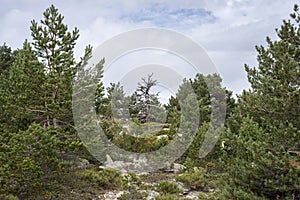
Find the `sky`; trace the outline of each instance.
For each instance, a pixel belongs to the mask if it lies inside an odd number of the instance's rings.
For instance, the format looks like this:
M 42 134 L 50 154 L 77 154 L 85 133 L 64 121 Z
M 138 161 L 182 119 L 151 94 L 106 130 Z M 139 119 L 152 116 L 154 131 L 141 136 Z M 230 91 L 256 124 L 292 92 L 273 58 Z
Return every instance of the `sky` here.
M 72 30 L 75 26 L 79 29 L 80 34 L 75 51 L 76 58 L 82 56 L 86 45 L 91 44 L 95 49 L 105 41 L 117 35 L 127 31 L 148 27 L 163 28 L 177 32 L 190 38 L 202 47 L 212 61 L 223 80 L 223 85 L 236 94 L 240 94 L 245 89 L 249 88 L 244 65 L 247 64 L 252 67 L 257 66 L 255 45 L 266 45 L 265 38 L 269 35 L 273 40 L 277 40 L 275 29 L 280 27 L 283 19 L 288 19 L 296 1 L 288 0 L 176 0 L 131 0 L 127 1 L 121 0 L 58 0 L 54 1 L 46 0 L 0 0 L 0 43 L 5 43 L 14 49 L 21 48 L 25 39 L 31 39 L 29 26 L 32 19 L 39 21 L 43 18 L 43 12 L 52 4 L 56 6 L 61 14 L 65 17 L 64 21 Z M 123 60 L 123 64 L 134 62 L 139 65 L 143 65 L 144 58 L 149 52 L 142 54 L 136 53 Z M 182 64 L 178 59 L 166 54 L 161 60 L 172 60 Z M 150 52 L 152 56 L 157 54 Z

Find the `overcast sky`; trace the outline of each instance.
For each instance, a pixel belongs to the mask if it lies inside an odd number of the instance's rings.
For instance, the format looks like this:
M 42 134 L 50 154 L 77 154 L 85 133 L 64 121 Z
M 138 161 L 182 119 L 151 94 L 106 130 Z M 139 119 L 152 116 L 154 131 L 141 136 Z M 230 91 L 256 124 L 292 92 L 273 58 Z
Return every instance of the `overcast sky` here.
M 276 40 L 275 28 L 280 26 L 283 19 L 287 19 L 296 1 L 286 0 L 127 0 L 59 0 L 55 1 L 45 0 L 0 0 L 1 4 L 0 9 L 0 43 L 5 43 L 14 49 L 22 47 L 22 43 L 26 38 L 30 40 L 30 22 L 33 18 L 38 21 L 42 18 L 42 13 L 53 3 L 65 17 L 65 22 L 71 29 L 75 27 L 79 28 L 80 32 L 80 36 L 75 53 L 78 59 L 83 53 L 84 48 L 88 43 L 95 47 L 99 46 L 102 42 L 114 36 L 123 32 L 138 28 L 149 27 L 154 27 L 165 28 L 176 31 L 189 37 L 202 46 L 206 51 L 222 77 L 224 86 L 238 94 L 249 87 L 244 69 L 244 64 L 248 64 L 251 66 L 257 66 L 256 59 L 257 54 L 255 50 L 255 45 L 266 45 L 265 39 L 267 35 Z

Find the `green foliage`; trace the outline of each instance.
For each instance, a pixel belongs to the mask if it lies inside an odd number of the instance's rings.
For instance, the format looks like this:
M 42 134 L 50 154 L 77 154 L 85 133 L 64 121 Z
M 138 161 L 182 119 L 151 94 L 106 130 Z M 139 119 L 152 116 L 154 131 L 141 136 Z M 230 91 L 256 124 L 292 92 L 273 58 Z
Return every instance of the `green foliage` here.
M 108 139 L 110 140 L 114 138 L 114 136 L 122 131 L 122 129 L 121 125 L 114 120 L 112 119 L 104 119 L 102 120 L 101 121 L 101 127 L 103 130 Z
M 194 169 L 189 171 L 182 174 L 180 174 L 176 175 L 176 180 L 181 182 L 185 184 L 191 188 L 197 190 L 203 190 L 207 187 L 208 183 L 208 182 L 204 175 L 205 173 L 203 168 L 194 168 Z
M 26 130 L 30 124 L 35 120 L 37 124 L 43 121 L 43 116 L 45 112 L 43 109 L 43 99 L 44 93 L 43 82 L 45 77 L 42 64 L 38 60 L 33 51 L 29 43 L 26 41 L 23 45 L 23 49 L 18 50 L 15 56 L 15 60 L 10 67 L 8 72 L 9 76 L 4 76 L 0 77 L 1 81 L 0 88 L 2 104 L 0 109 L 6 110 L 0 114 L 1 118 L 0 119 L 4 127 L 14 132 L 18 131 L 19 129 Z
M 13 195 L 9 194 L 10 195 L 0 195 L 0 199 L 7 200 L 19 200 L 19 198 Z
M 142 192 L 137 190 L 131 190 L 133 191 L 123 193 L 119 198 L 118 196 L 118 200 L 137 200 L 146 199 L 147 195 L 147 193 L 146 192 Z
M 130 135 L 126 133 L 124 133 L 120 135 L 116 135 L 113 139 L 113 143 L 119 147 L 125 150 L 133 152 L 144 153 L 154 151 L 158 149 L 167 144 L 168 141 L 166 139 L 162 139 L 158 140 L 157 137 L 158 136 L 152 136 L 144 138 L 145 137 L 137 137 Z
M 112 169 L 98 170 L 88 169 L 78 173 L 73 182 L 70 175 L 67 180 L 71 185 L 62 185 L 67 173 L 59 177 L 72 164 L 66 162 L 60 163 L 60 156 L 79 147 L 78 155 L 87 157 L 87 151 L 78 139 L 73 128 L 73 119 L 71 107 L 73 79 L 78 69 L 78 79 L 85 77 L 78 85 L 86 86 L 92 83 L 97 84 L 95 93 L 89 94 L 74 105 L 81 105 L 89 100 L 87 96 L 92 94 L 98 116 L 101 120 L 100 124 L 108 139 L 124 150 L 142 153 L 154 151 L 166 145 L 171 140 L 180 135 L 179 142 L 193 137 L 194 128 L 198 131 L 185 154 L 180 158 L 187 168 L 187 172 L 175 176 L 177 180 L 196 190 L 204 190 L 213 185 L 221 187 L 218 196 L 200 194 L 199 199 L 300 199 L 300 131 L 299 102 L 300 52 L 299 48 L 300 38 L 300 20 L 299 9 L 296 4 L 290 20 L 284 20 L 280 29 L 276 29 L 279 40 L 274 42 L 267 36 L 267 46 L 257 46 L 258 56 L 258 68 L 245 67 L 252 88 L 239 96 L 237 106 L 231 92 L 221 87 L 221 77 L 215 74 L 206 76 L 198 73 L 195 78 L 184 81 L 175 97 L 171 97 L 168 104 L 163 109 L 156 94 L 152 94 L 150 89 L 158 83 L 150 75 L 139 83 L 137 91 L 130 97 L 126 97 L 122 87 L 118 82 L 107 88 L 107 96 L 102 82 L 104 59 L 96 65 L 97 81 L 85 68 L 93 50 L 88 46 L 82 59 L 77 63 L 74 57 L 74 50 L 79 34 L 78 28 L 68 32 L 68 26 L 63 23 L 64 18 L 53 5 L 43 13 L 44 19 L 39 23 L 33 20 L 30 28 L 33 42 L 31 46 L 26 40 L 21 50 L 13 51 L 7 45 L 0 46 L 0 199 L 22 199 L 27 198 L 46 199 L 93 198 L 88 195 L 82 195 L 80 189 L 82 183 L 86 188 L 93 187 L 104 189 L 128 189 L 119 199 L 144 199 L 148 195 L 140 191 L 143 182 L 132 172 L 122 177 L 121 173 Z M 222 136 L 205 159 L 200 160 L 198 156 L 205 137 L 214 120 L 219 120 L 224 112 L 223 98 L 226 98 L 226 131 L 212 129 Z M 178 195 L 181 191 L 176 183 L 161 180 L 156 186 L 161 195 L 155 199 L 178 199 Z M 212 170 L 219 167 L 218 159 L 220 155 L 223 163 L 221 171 L 225 171 L 223 183 L 211 182 Z M 91 126 L 86 126 L 90 146 L 98 145 L 99 137 L 91 134 Z M 161 125 L 167 112 L 168 130 L 150 131 L 151 126 Z M 131 116 L 137 125 L 126 131 L 118 120 L 130 120 Z M 174 155 L 181 148 L 187 148 L 185 144 L 173 147 Z M 73 196 L 65 195 L 75 187 L 80 188 Z M 195 94 L 195 99 L 188 93 L 189 83 Z M 217 105 L 217 110 L 212 114 L 212 105 Z M 95 121 L 83 117 L 86 123 Z M 168 135 L 162 139 L 158 139 L 158 135 Z M 129 112 L 124 110 L 129 101 Z M 156 120 L 157 124 L 145 123 Z M 207 139 L 213 140 L 214 135 Z
M 108 105 L 109 101 L 108 98 L 105 98 L 105 89 L 102 81 L 101 80 L 103 77 L 103 69 L 102 66 L 98 72 L 99 74 L 99 79 L 98 83 L 96 87 L 95 98 L 95 109 L 97 114 L 103 116 L 109 117 L 109 110 Z M 104 63 L 104 59 L 103 62 L 99 65 L 103 65 Z
M 184 165 L 189 169 L 193 169 L 193 167 L 205 167 L 207 163 L 211 163 L 212 162 L 217 163 L 219 159 L 219 158 L 223 153 L 223 149 L 221 148 L 222 140 L 222 135 L 224 131 L 220 129 L 213 129 L 213 128 L 210 122 L 206 122 L 200 127 L 199 128 L 192 142 L 188 148 L 185 154 L 185 156 Z M 209 153 L 205 158 L 200 158 L 200 151 L 201 149 L 206 150 L 203 142 L 204 142 L 205 137 L 207 141 L 213 141 L 214 139 L 213 137 L 219 136 L 220 134 L 220 138 Z M 217 164 L 217 167 L 219 167 L 219 164 Z
M 0 161 L 4 164 L 0 166 L 0 182 L 1 186 L 0 193 L 9 193 L 20 196 L 25 195 L 29 193 L 36 188 L 42 185 L 42 179 L 43 175 L 50 173 L 58 167 L 59 159 L 57 153 L 61 142 L 57 140 L 55 136 L 55 131 L 50 129 L 47 130 L 40 126 L 35 124 L 32 124 L 27 131 L 20 131 L 17 133 L 3 132 L 0 136 Z
M 157 200 L 175 200 L 179 199 L 176 195 L 172 194 L 167 194 L 162 196 L 158 196 L 154 199 Z
M 258 54 L 258 68 L 250 68 L 247 64 L 245 68 L 248 75 L 248 79 L 251 85 L 252 89 L 246 93 L 245 90 L 239 100 L 241 105 L 240 107 L 241 111 L 247 115 L 249 114 L 256 121 L 261 122 L 263 116 L 264 119 L 286 121 L 293 123 L 296 127 L 300 128 L 299 105 L 300 92 L 299 88 L 300 66 L 300 50 L 299 46 L 300 36 L 299 8 L 296 4 L 294 11 L 291 15 L 291 19 L 282 21 L 284 22 L 280 29 L 275 29 L 280 40 L 274 42 L 267 36 L 267 47 L 259 46 L 256 47 Z
M 177 184 L 177 183 L 169 181 L 161 181 L 156 184 L 156 189 L 159 193 L 164 195 L 169 194 L 180 194 L 182 191 Z
M 200 160 L 199 157 L 200 148 L 201 148 L 205 135 L 206 136 L 208 129 L 210 125 L 210 123 L 205 123 L 199 128 L 197 133 L 187 151 L 187 157 L 195 161 Z
M 169 132 L 168 134 L 172 139 L 177 134 L 179 126 L 180 126 L 181 116 L 180 111 L 175 107 L 174 107 L 170 110 L 168 110 L 169 114 L 168 115 L 168 122 L 171 124 L 169 128 Z
M 110 117 L 113 117 L 121 120 L 126 121 L 130 119 L 129 111 L 128 110 L 129 102 L 129 98 L 127 97 L 125 97 L 125 93 L 122 86 L 121 86 L 119 82 L 116 84 L 112 83 L 111 82 L 110 87 L 107 88 L 108 96 L 107 98 L 109 103 L 108 105 L 107 112 Z
M 246 193 L 250 192 L 258 196 L 270 198 L 277 198 L 277 196 L 281 198 L 290 197 L 294 195 L 299 195 L 300 184 L 299 179 L 300 171 L 289 163 L 293 158 L 288 154 L 288 150 L 298 143 L 299 143 L 299 132 L 292 126 L 287 127 L 284 125 L 277 126 L 270 125 L 269 129 L 264 129 L 259 126 L 259 124 L 248 118 L 244 118 L 242 125 L 239 131 L 239 135 L 228 133 L 229 138 L 228 142 L 226 158 L 227 162 L 226 172 L 228 173 L 227 182 L 228 186 L 226 188 L 231 195 L 235 195 L 235 188 L 238 187 L 238 191 Z
M 168 114 L 168 122 L 171 123 L 169 133 L 171 139 L 178 134 L 178 130 L 182 129 L 186 131 L 187 127 L 184 127 L 188 124 L 182 124 L 183 121 L 196 123 L 199 127 L 189 147 L 185 154 L 181 157 L 180 161 L 189 158 L 195 161 L 196 166 L 200 163 L 199 159 L 200 155 L 205 155 L 210 152 L 203 162 L 204 163 L 210 160 L 216 161 L 220 154 L 220 145 L 217 140 L 218 136 L 222 133 L 222 129 L 216 129 L 212 126 L 216 122 L 220 122 L 230 115 L 230 114 L 235 107 L 235 102 L 231 95 L 233 93 L 220 86 L 222 80 L 219 75 L 215 74 L 206 76 L 198 73 L 194 79 L 184 80 L 177 93 L 176 98 L 172 97 L 169 99 L 169 103 L 165 106 Z M 191 89 L 194 92 L 197 100 L 187 98 Z M 198 104 L 198 111 L 194 106 L 193 109 L 187 107 L 195 102 Z M 183 107 L 187 108 L 188 113 L 183 116 Z M 212 147 L 216 143 L 214 150 Z M 193 137 L 193 134 L 188 136 Z M 186 102 L 184 104 L 182 100 Z M 214 108 L 212 113 L 212 107 Z M 227 108 L 227 114 L 225 108 Z M 197 124 L 199 119 L 199 125 Z M 205 139 L 205 143 L 203 143 Z
M 261 197 L 254 193 L 250 190 L 246 188 L 242 188 L 238 187 L 238 188 L 231 189 L 231 191 L 224 189 L 226 190 L 221 190 L 220 194 L 219 192 L 218 195 L 219 199 L 225 200 L 230 199 L 235 199 L 252 200 L 263 200 L 267 199 L 265 197 Z
M 121 195 L 118 199 L 121 200 L 134 199 L 138 200 L 140 199 L 144 199 L 147 197 L 147 193 L 142 191 L 141 190 L 142 182 L 140 178 L 133 172 L 128 172 L 128 174 L 124 175 L 122 180 L 123 190 L 126 190 L 126 192 Z
M 137 176 L 134 172 L 128 172 L 128 174 L 124 175 L 123 180 L 122 178 L 123 189 L 128 190 L 133 189 L 137 189 L 141 186 L 142 182 L 140 178 L 138 177 Z
M 219 200 L 220 198 L 216 196 L 217 195 L 213 193 L 213 194 L 200 193 L 198 196 L 199 199 L 204 200 Z
M 67 25 L 63 24 L 63 17 L 53 5 L 44 12 L 44 20 L 41 20 L 41 26 L 33 19 L 31 29 L 33 40 L 32 46 L 25 40 L 22 49 L 12 52 L 10 48 L 4 45 L 0 50 L 0 63 L 1 67 L 0 80 L 0 150 L 0 159 L 1 163 L 0 170 L 0 193 L 11 193 L 18 196 L 23 197 L 33 192 L 38 193 L 41 188 L 45 186 L 45 177 L 59 169 L 59 158 L 62 152 L 68 152 L 82 146 L 73 128 L 73 118 L 71 108 L 72 81 L 77 68 L 83 64 L 83 60 L 78 63 L 75 62 L 73 50 L 79 35 L 77 29 L 69 33 Z M 90 52 L 91 48 L 87 48 L 85 59 Z
M 132 118 L 136 117 L 142 123 L 154 121 L 161 121 L 165 119 L 164 111 L 161 105 L 158 100 L 158 93 L 151 93 L 152 88 L 157 85 L 157 80 L 153 80 L 153 73 L 143 78 L 142 77 L 142 81 L 138 83 L 137 89 L 136 90 L 129 100 L 130 112 Z
M 212 121 L 211 117 L 215 118 L 221 112 L 226 112 L 226 118 L 228 117 L 235 106 L 235 101 L 232 97 L 232 92 L 221 86 L 222 79 L 218 74 L 206 75 L 201 74 L 197 74 L 195 78 L 189 80 L 198 100 L 200 115 L 200 124 Z M 216 113 L 212 113 L 211 106 L 214 105 L 216 109 L 221 109 L 223 105 L 222 106 L 223 101 L 227 101 L 225 106 L 226 110 L 221 110 Z
M 97 186 L 101 187 L 104 189 L 118 189 L 122 188 L 122 177 L 121 172 L 118 171 L 113 169 L 105 169 L 101 171 L 97 171 L 90 169 L 89 169 L 82 171 L 81 176 L 81 177 L 83 180 L 87 180 L 93 183 Z
M 1 47 L 0 45 L 0 74 L 7 72 L 11 66 L 15 58 L 15 52 L 12 51 L 11 48 L 4 43 Z
M 200 111 L 200 123 L 208 122 L 210 121 L 210 117 L 211 109 L 210 110 L 211 100 L 210 92 L 208 89 L 208 85 L 207 87 L 209 77 L 205 77 L 205 76 L 201 74 L 197 74 L 194 80 L 190 79 L 191 84 L 194 90 L 197 97 L 198 102 Z
M 238 100 L 239 103 L 235 113 L 230 118 L 229 128 L 224 135 L 224 155 L 223 159 L 227 174 L 225 180 L 224 188 L 221 193 L 221 198 L 246 199 L 300 199 L 299 158 L 296 153 L 300 151 L 299 112 L 299 82 L 300 72 L 299 59 L 300 51 L 299 47 L 300 35 L 300 29 L 299 10 L 296 4 L 294 11 L 291 15 L 291 20 L 284 20 L 280 29 L 275 29 L 280 40 L 274 41 L 267 37 L 267 47 L 260 46 L 256 47 L 258 54 L 258 68 L 252 68 L 246 66 L 248 78 L 252 88 L 248 91 L 244 91 Z M 295 152 L 296 156 L 290 153 Z
M 37 57 L 43 63 L 43 70 L 40 70 L 45 73 L 46 78 L 43 82 L 44 90 L 42 103 L 44 103 L 44 124 L 48 126 L 53 125 L 56 127 L 61 126 L 69 128 L 73 126 L 73 118 L 71 108 L 72 102 L 72 82 L 78 68 L 82 63 L 75 63 L 74 50 L 79 35 L 79 31 L 76 27 L 73 31 L 68 31 L 68 26 L 63 23 L 64 17 L 59 13 L 57 8 L 52 5 L 43 13 L 44 19 L 39 24 L 34 20 L 32 20 L 30 29 L 33 42 L 34 51 Z

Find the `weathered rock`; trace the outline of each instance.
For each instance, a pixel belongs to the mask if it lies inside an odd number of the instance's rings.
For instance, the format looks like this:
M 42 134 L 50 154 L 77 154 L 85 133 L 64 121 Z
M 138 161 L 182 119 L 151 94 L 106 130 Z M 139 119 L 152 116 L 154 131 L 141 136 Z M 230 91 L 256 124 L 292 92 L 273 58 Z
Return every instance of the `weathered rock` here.
M 160 140 L 164 138 L 168 138 L 170 136 L 166 135 L 161 135 L 157 136 L 157 139 Z
M 119 158 L 123 160 L 112 161 L 114 160 L 108 155 L 106 155 L 106 160 L 103 165 L 98 167 L 103 169 L 107 168 L 111 168 L 119 170 L 123 172 L 133 171 L 138 173 L 139 172 L 143 172 L 143 169 L 147 169 L 149 168 L 146 157 L 141 156 L 137 157 L 127 157 L 126 160 L 121 158 Z M 145 170 L 146 172 L 148 171 L 146 170 Z
M 199 199 L 198 196 L 199 196 L 199 192 L 197 191 L 191 191 L 184 197 L 191 199 Z
M 186 186 L 181 182 L 176 182 L 179 188 L 183 191 L 183 195 L 184 195 L 188 194 L 191 190 L 192 189 Z
M 148 191 L 148 195 L 147 200 L 154 200 L 158 195 L 159 197 L 159 193 L 155 191 L 151 190 L 152 191 Z
M 117 193 L 116 196 L 117 199 L 121 197 L 124 193 L 124 191 L 121 191 Z
M 174 163 L 173 165 L 174 173 L 178 173 L 185 169 L 185 166 L 177 163 Z

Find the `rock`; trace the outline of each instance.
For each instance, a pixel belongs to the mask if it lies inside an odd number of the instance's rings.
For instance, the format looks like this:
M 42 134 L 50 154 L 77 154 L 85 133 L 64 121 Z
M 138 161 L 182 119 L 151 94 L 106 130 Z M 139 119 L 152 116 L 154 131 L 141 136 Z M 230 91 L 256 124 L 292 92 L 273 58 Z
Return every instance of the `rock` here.
M 151 173 L 147 172 L 137 172 L 136 175 L 139 176 L 147 176 Z
M 154 200 L 158 195 L 159 197 L 159 193 L 155 191 L 151 190 L 152 191 L 148 191 L 148 195 L 147 200 Z
M 131 171 L 138 172 L 143 172 L 143 169 L 145 169 L 149 168 L 148 163 L 148 161 L 146 157 L 142 156 L 136 157 L 138 156 L 132 157 L 128 157 L 125 159 L 119 158 L 122 160 L 113 161 L 110 155 L 106 155 L 106 160 L 103 165 L 98 167 L 102 169 L 109 168 L 111 168 L 122 171 L 123 172 Z M 146 171 L 148 170 L 144 170 Z
M 191 190 L 192 189 L 186 186 L 181 182 L 176 182 L 179 188 L 183 191 L 183 195 L 185 195 L 189 194 L 189 193 Z
M 104 199 L 109 200 L 116 200 L 116 194 L 114 192 L 110 191 L 106 193 L 103 195 L 103 197 Z
M 161 135 L 157 136 L 157 139 L 160 140 L 164 138 L 168 138 L 170 136 L 166 135 Z
M 106 155 L 106 160 L 104 164 L 105 165 L 109 165 L 113 163 L 114 162 L 110 156 L 108 155 Z
M 178 173 L 185 169 L 185 166 L 177 163 L 174 163 L 173 165 L 174 173 Z
M 172 168 L 172 164 L 171 164 L 168 162 L 166 162 L 165 165 L 166 166 L 162 168 L 159 170 L 165 172 L 169 173 L 174 172 L 174 169 Z
M 199 192 L 197 191 L 192 191 L 188 193 L 185 197 L 191 199 L 199 199 L 198 196 L 199 196 Z
M 116 196 L 117 199 L 121 197 L 124 193 L 124 191 L 121 191 L 117 193 Z

